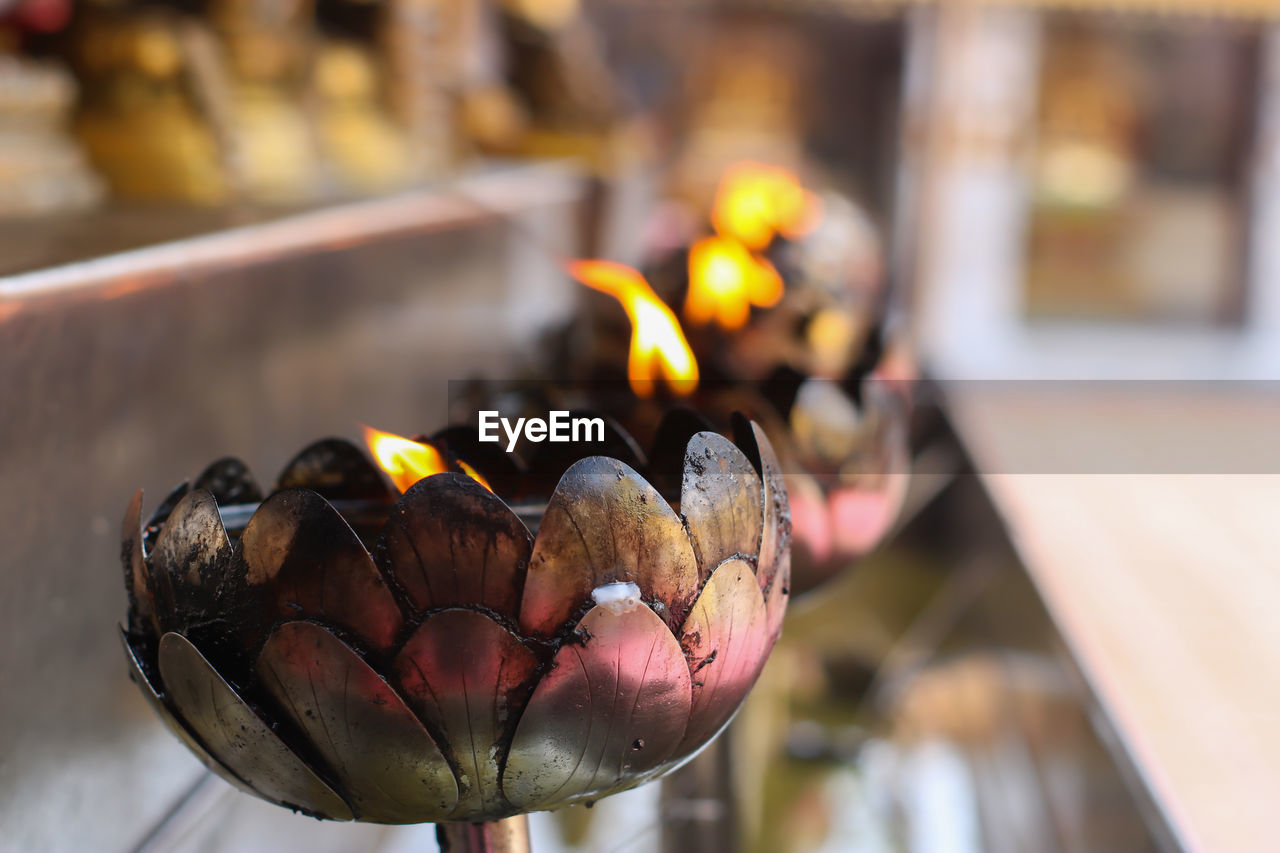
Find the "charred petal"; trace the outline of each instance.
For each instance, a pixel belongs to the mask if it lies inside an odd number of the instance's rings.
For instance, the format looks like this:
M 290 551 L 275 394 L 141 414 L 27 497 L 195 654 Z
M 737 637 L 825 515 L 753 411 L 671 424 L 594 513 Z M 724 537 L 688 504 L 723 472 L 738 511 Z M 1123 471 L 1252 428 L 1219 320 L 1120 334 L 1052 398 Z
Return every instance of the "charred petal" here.
M 213 668 L 195 646 L 178 634 L 168 633 L 160 640 L 159 668 L 168 699 L 177 715 L 188 724 L 210 755 L 265 799 L 334 820 L 349 820 L 353 815 L 345 802 L 290 749 Z
M 315 442 L 299 453 L 283 470 L 278 479 L 278 490 L 302 488 L 309 489 L 330 500 L 353 500 L 391 503 L 397 496 L 390 488 L 381 472 L 360 449 L 346 439 L 330 438 Z
M 143 530 L 143 551 L 148 554 L 153 550 L 157 536 L 173 510 L 190 489 L 189 483 L 183 482 L 169 493 L 153 513 L 147 522 Z
M 762 528 L 756 573 L 762 590 L 769 590 L 782 555 L 790 552 L 791 518 L 781 466 L 771 444 L 759 425 L 735 413 L 733 421 L 735 441 L 751 461 L 761 480 Z
M 164 597 L 159 623 L 167 630 L 185 631 L 208 620 L 222 610 L 221 601 L 232 551 L 214 496 L 205 489 L 188 491 L 171 512 L 147 560 L 151 581 Z
M 237 788 L 255 796 L 263 796 L 210 754 L 199 740 L 182 721 L 178 719 L 165 703 L 156 672 L 156 638 L 151 638 L 149 654 L 141 645 L 134 645 L 127 633 L 121 630 L 121 639 L 129 668 L 130 679 L 138 687 L 144 698 L 164 724 L 207 768 Z
M 376 651 L 389 652 L 404 620 L 393 594 L 371 558 L 345 520 L 324 498 L 312 491 L 297 489 L 277 493 L 265 500 L 246 527 L 241 539 L 241 571 L 245 588 L 240 616 L 244 628 L 238 633 L 246 651 L 255 651 L 272 627 L 280 621 L 309 616 L 352 632 Z
M 245 463 L 235 457 L 226 457 L 210 464 L 195 481 L 193 488 L 207 490 L 212 493 L 220 505 L 257 503 L 263 499 L 263 493 Z
M 666 413 L 659 424 L 649 455 L 647 474 L 650 481 L 661 494 L 668 495 L 679 494 L 684 476 L 686 450 L 691 439 L 700 432 L 712 431 L 712 426 L 700 415 L 690 409 L 678 408 Z
M 503 445 L 479 441 L 476 427 L 457 425 L 431 435 L 430 441 L 442 450 L 447 458 L 464 462 L 471 466 L 485 478 L 496 493 L 510 499 L 520 496 L 524 487 L 524 473 L 515 456 L 505 451 Z
M 528 529 L 501 500 L 465 474 L 445 473 L 425 478 L 410 488 L 394 508 L 383 532 L 378 558 L 384 572 L 400 584 L 414 609 L 420 611 L 455 605 L 478 604 L 512 617 L 517 613 L 532 544 Z
M 704 579 L 724 560 L 736 555 L 754 556 L 759 552 L 763 519 L 761 483 L 748 458 L 729 440 L 713 432 L 700 432 L 690 440 L 685 455 L 680 507 L 688 527 L 690 538 L 699 561 L 700 576 Z
M 135 494 L 129 504 L 122 522 L 121 557 L 130 607 L 129 620 L 130 630 L 136 632 L 146 630 L 157 636 L 159 632 L 156 616 L 155 598 L 149 580 L 142 543 L 141 510 L 143 495 L 141 488 Z
M 633 439 L 614 419 L 596 412 L 585 410 L 576 410 L 570 413 L 570 418 L 600 418 L 603 422 L 603 441 L 586 440 L 537 444 L 528 456 L 530 489 L 544 495 L 556 487 L 563 473 L 577 462 L 593 456 L 606 456 L 620 461 L 634 468 L 643 467 L 643 454 Z

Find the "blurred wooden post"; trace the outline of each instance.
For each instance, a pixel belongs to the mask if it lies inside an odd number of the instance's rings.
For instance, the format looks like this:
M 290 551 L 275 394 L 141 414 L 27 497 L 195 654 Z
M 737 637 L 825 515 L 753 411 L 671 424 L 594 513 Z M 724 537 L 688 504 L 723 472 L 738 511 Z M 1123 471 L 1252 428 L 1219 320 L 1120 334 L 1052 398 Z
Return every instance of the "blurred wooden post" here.
M 687 765 L 671 774 L 662 783 L 661 806 L 661 848 L 664 853 L 736 853 L 740 850 L 737 811 L 733 789 L 730 733 L 726 731 L 714 740 Z
M 439 175 L 457 158 L 459 143 L 455 122 L 456 97 L 465 77 L 466 60 L 481 19 L 481 10 L 476 0 L 390 0 L 386 6 L 381 36 L 387 58 L 390 98 L 393 111 L 409 138 L 413 174 L 421 176 Z

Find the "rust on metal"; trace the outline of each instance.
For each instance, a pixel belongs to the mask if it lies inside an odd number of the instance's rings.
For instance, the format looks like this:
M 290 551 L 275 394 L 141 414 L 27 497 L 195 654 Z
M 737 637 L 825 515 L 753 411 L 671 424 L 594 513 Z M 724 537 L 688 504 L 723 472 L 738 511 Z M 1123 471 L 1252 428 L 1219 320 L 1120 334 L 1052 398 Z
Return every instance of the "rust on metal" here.
M 398 495 L 361 451 L 341 440 L 318 441 L 297 456 L 265 497 L 242 462 L 224 458 L 170 495 L 144 526 L 139 493 L 125 513 L 121 551 L 131 607 L 124 638 L 133 678 L 166 724 L 222 778 L 268 801 L 324 818 L 389 823 L 440 821 L 451 844 L 475 832 L 506 832 L 503 849 L 528 849 L 515 814 L 595 799 L 639 784 L 678 765 L 720 731 L 746 696 L 774 642 L 787 599 L 790 521 L 777 460 L 762 431 L 744 419 L 732 442 L 685 415 L 660 428 L 651 464 L 617 425 L 609 425 L 607 457 L 587 443 L 525 464 L 491 455 L 467 460 L 500 487 L 496 495 L 457 471 L 431 475 Z M 471 451 L 456 429 L 436 448 L 448 459 Z M 560 472 L 553 482 L 544 469 L 554 461 Z

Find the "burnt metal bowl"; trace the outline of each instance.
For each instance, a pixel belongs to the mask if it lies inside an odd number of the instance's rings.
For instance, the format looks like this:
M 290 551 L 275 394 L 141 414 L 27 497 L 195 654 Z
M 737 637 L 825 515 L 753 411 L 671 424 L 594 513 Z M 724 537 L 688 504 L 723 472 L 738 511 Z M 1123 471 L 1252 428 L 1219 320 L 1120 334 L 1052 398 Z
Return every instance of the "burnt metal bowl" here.
M 169 728 L 215 773 L 254 796 L 321 818 L 389 823 L 483 821 L 595 799 L 653 779 L 688 759 L 726 725 L 752 686 L 778 635 L 789 592 L 789 511 L 776 457 L 759 427 L 739 417 L 733 438 L 671 426 L 645 462 L 625 436 L 613 434 L 614 456 L 588 456 L 580 446 L 542 502 L 520 483 L 539 479 L 500 457 L 469 460 L 486 478 L 524 492 L 512 506 L 458 470 L 426 477 L 399 496 L 362 452 L 341 439 L 321 441 L 299 454 L 265 498 L 241 462 L 225 458 L 168 496 L 148 523 L 141 524 L 142 494 L 135 495 L 124 518 L 122 555 L 131 608 L 123 640 L 134 680 Z M 467 432 L 454 429 L 431 442 L 453 460 Z

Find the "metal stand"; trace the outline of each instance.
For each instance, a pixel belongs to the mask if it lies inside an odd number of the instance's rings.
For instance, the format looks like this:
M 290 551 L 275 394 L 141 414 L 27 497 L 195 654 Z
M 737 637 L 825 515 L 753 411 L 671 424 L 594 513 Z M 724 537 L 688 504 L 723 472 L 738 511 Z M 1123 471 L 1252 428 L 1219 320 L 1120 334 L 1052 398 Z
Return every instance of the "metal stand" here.
M 662 813 L 663 819 L 661 849 L 666 853 L 732 853 L 740 849 L 736 805 L 732 784 L 731 746 L 729 732 L 724 732 L 686 765 L 662 780 Z
M 437 824 L 437 837 L 442 853 L 531 853 L 530 840 L 527 815 L 522 814 L 498 821 L 479 823 L 457 823 Z

